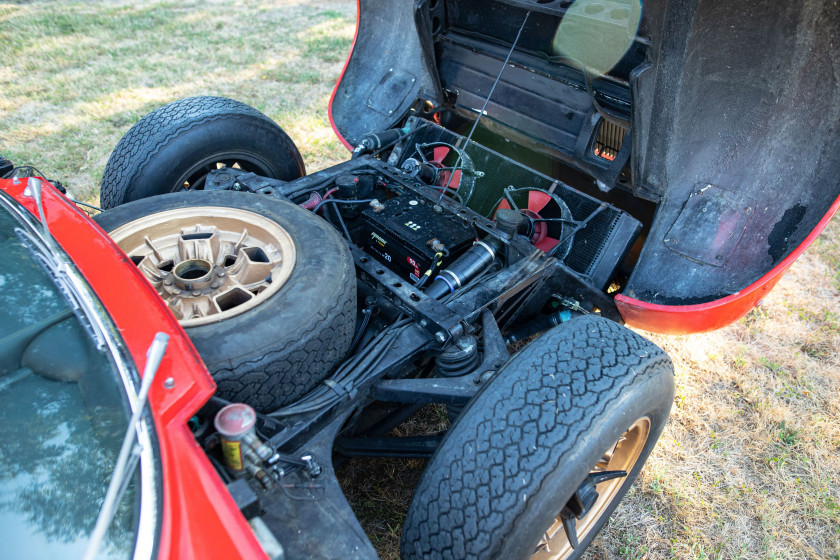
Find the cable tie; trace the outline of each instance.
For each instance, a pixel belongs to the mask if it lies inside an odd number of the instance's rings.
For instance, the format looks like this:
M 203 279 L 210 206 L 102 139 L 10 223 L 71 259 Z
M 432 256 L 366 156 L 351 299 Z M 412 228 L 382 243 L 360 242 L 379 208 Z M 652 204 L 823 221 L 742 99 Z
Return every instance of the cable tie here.
M 348 391 L 345 386 L 331 379 L 327 379 L 323 381 L 325 385 L 338 395 L 339 398 L 344 398 L 346 397 L 351 399 L 355 397 L 357 392 L 355 389 Z

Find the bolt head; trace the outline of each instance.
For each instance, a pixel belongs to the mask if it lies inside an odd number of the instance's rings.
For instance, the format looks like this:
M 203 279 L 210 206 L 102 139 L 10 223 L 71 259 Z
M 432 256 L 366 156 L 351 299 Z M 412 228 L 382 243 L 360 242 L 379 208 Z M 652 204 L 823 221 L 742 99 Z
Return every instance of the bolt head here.
M 166 389 L 170 389 L 174 388 L 175 384 L 175 382 L 174 378 L 170 377 L 164 381 L 164 388 Z
M 221 270 L 220 270 L 216 272 L 217 276 L 221 278 L 225 276 L 226 275 L 225 271 Z
M 173 281 L 171 277 L 168 277 L 163 280 L 163 284 L 169 286 L 173 284 Z
M 436 340 L 442 343 L 446 341 L 447 339 L 446 335 L 442 331 L 438 331 L 435 335 Z
M 202 293 L 201 292 L 197 290 L 195 290 L 191 292 L 193 296 L 197 297 L 198 296 Z
M 220 287 L 221 284 L 218 282 L 214 282 L 211 284 L 211 288 L 214 289 L 216 289 Z

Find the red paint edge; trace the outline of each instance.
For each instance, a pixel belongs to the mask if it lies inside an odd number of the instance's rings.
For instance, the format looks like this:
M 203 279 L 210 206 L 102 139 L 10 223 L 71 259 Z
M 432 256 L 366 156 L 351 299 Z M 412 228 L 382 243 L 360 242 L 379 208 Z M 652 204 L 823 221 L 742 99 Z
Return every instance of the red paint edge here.
M 42 194 L 44 213 L 53 237 L 73 261 L 114 321 L 138 370 L 142 373 L 146 358 L 145 353 L 156 332 L 164 332 L 170 336 L 169 344 L 149 394 L 149 402 L 155 424 L 162 477 L 162 506 L 159 511 L 161 529 L 157 550 L 158 558 L 189 560 L 200 558 L 267 558 L 265 553 L 220 478 L 188 428 L 187 422 L 215 392 L 215 384 L 187 335 L 156 292 L 130 260 L 98 225 L 44 180 Z M 38 214 L 33 198 L 23 195 L 27 180 L 0 180 L 0 188 L 15 199 L 37 218 Z M 162 385 L 170 376 L 176 382 L 171 390 Z
M 356 24 L 353 41 L 343 68 L 340 75 L 337 80 L 330 97 L 328 105 L 328 115 L 330 124 L 339 141 L 351 152 L 354 148 L 342 135 L 337 128 L 333 116 L 333 112 L 332 108 L 334 99 L 352 57 L 359 31 L 360 13 L 360 0 L 356 0 L 356 5 L 357 9 Z
M 776 284 L 791 265 L 812 243 L 823 230 L 840 206 L 839 195 L 828 211 L 804 241 L 776 266 L 756 281 L 738 293 L 707 303 L 692 305 L 662 305 L 645 302 L 620 294 L 615 297 L 616 304 L 621 315 L 628 325 L 648 331 L 669 334 L 688 334 L 712 331 L 723 327 L 739 319 L 757 305 Z

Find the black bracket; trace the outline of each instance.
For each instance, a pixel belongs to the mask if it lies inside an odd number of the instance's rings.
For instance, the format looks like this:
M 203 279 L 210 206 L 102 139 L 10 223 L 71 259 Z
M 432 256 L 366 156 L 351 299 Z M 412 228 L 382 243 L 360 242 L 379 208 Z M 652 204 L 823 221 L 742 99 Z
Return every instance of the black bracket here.
M 350 249 L 357 268 L 374 280 L 373 284 L 382 289 L 395 305 L 402 311 L 413 317 L 417 323 L 439 343 L 444 344 L 454 337 L 460 336 L 464 331 L 462 323 L 462 317 L 437 300 L 428 296 L 421 291 L 413 288 L 408 282 L 369 256 L 356 246 L 350 244 Z
M 442 440 L 443 435 L 431 435 L 427 436 L 338 438 L 335 443 L 334 451 L 348 457 L 357 457 L 362 456 L 379 457 L 418 458 L 430 458 Z
M 484 350 L 484 357 L 481 364 L 472 372 L 463 376 L 408 379 L 380 380 L 372 386 L 371 396 L 379 400 L 389 402 L 420 403 L 434 402 L 455 405 L 465 405 L 477 392 L 481 384 L 487 381 L 510 357 L 506 345 L 491 312 L 485 309 L 482 314 L 482 334 Z

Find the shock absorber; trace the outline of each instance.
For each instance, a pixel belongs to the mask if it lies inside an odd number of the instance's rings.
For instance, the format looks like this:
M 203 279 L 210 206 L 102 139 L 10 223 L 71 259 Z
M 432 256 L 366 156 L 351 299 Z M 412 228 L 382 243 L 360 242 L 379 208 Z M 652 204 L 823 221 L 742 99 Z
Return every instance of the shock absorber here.
M 406 129 L 391 129 L 374 133 L 370 133 L 364 136 L 352 152 L 351 160 L 362 155 L 384 147 L 397 141 L 408 132 Z
M 440 272 L 432 284 L 425 293 L 431 297 L 438 299 L 465 285 L 492 264 L 502 246 L 501 242 L 492 238 L 481 241 L 477 241 L 460 257 L 448 267 Z
M 446 348 L 436 359 L 436 364 L 439 375 L 443 377 L 455 377 L 468 374 L 475 370 L 478 365 L 479 359 L 478 344 L 476 338 L 471 335 L 463 335 L 456 340 L 455 343 Z
M 458 338 L 454 343 L 445 349 L 436 357 L 437 374 L 442 377 L 457 377 L 467 375 L 475 371 L 479 364 L 480 358 L 477 339 L 471 335 L 465 335 Z M 463 405 L 446 404 L 446 409 L 451 423 L 454 421 L 463 409 Z

